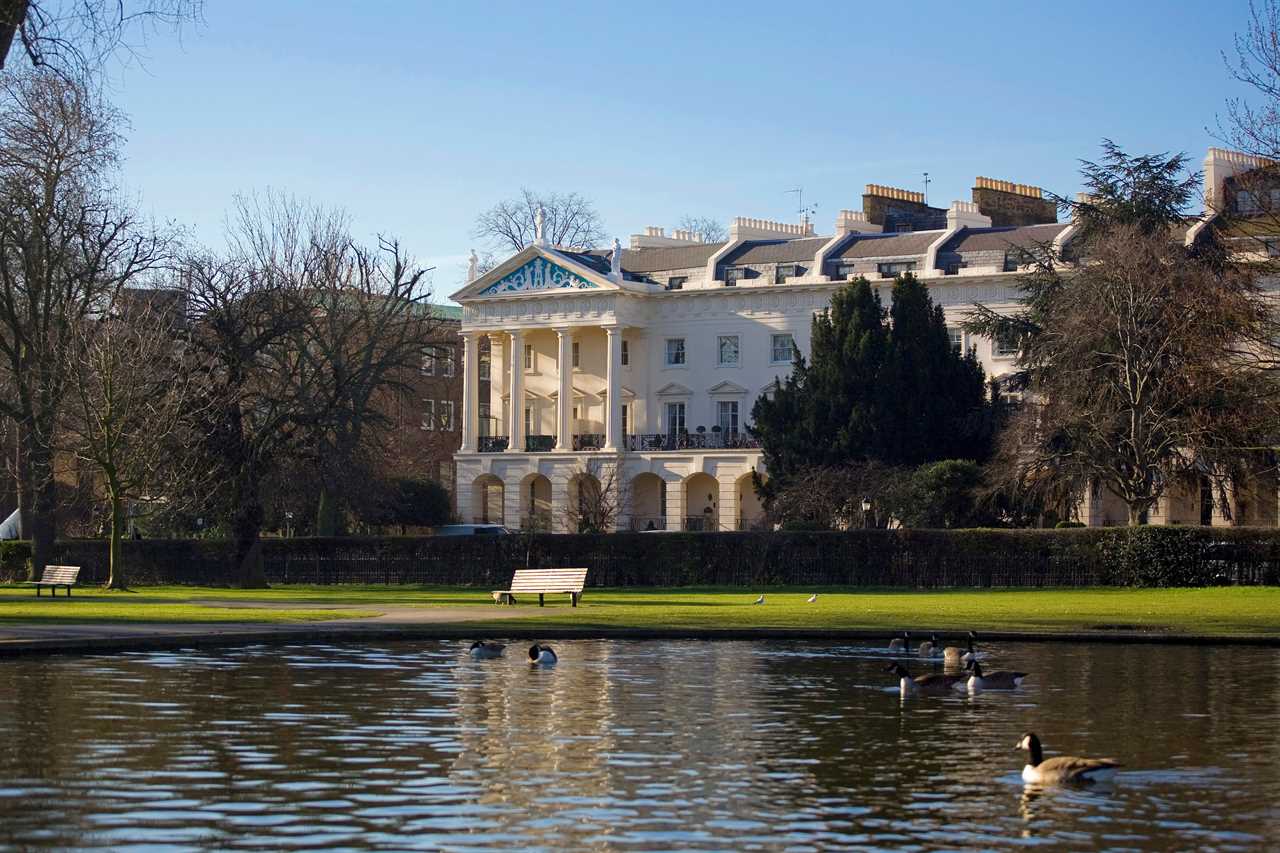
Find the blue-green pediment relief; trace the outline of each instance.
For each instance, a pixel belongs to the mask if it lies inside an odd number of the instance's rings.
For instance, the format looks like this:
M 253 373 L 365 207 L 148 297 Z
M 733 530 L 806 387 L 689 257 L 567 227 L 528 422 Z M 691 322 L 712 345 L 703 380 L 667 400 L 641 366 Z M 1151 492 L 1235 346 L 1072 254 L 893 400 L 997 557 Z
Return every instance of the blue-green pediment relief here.
M 489 295 L 513 292 L 560 289 L 597 289 L 597 285 L 570 271 L 541 257 L 535 257 L 524 265 L 485 288 L 479 295 Z

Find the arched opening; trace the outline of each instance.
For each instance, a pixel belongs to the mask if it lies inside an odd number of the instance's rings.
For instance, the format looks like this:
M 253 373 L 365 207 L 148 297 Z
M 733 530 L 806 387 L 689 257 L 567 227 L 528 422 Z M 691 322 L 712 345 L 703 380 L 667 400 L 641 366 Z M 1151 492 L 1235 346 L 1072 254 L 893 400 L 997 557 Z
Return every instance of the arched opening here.
M 755 486 L 752 473 L 748 472 L 738 479 L 735 484 L 738 506 L 737 529 L 742 530 L 755 529 L 764 523 L 765 517 L 763 506 Z
M 662 478 L 650 471 L 637 475 L 630 483 L 630 515 L 631 529 L 638 531 L 667 529 L 666 485 Z
M 567 484 L 567 527 L 569 532 L 588 533 L 599 533 L 611 531 L 615 519 L 613 507 L 599 480 L 594 474 L 587 472 L 579 472 L 571 477 Z
M 719 482 L 708 474 L 700 472 L 689 477 L 685 482 L 685 510 L 684 529 L 688 531 L 714 531 L 719 529 Z
M 476 478 L 472 485 L 472 507 L 474 523 L 504 523 L 504 484 L 499 478 L 491 474 L 484 474 Z
M 551 504 L 552 498 L 551 482 L 546 476 L 539 474 L 532 474 L 522 479 L 520 509 L 521 514 L 520 523 L 522 529 L 549 532 L 552 528 Z

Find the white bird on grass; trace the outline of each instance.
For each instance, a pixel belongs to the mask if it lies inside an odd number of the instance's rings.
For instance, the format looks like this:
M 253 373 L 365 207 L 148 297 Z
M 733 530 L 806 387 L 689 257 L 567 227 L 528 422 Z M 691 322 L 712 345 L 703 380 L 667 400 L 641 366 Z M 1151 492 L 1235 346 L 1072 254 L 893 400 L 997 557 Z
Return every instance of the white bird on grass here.
M 818 598 L 818 594 L 814 593 L 807 599 L 807 603 L 815 603 Z
M 754 605 L 761 605 L 765 603 L 765 595 L 761 594 L 756 601 L 753 602 Z

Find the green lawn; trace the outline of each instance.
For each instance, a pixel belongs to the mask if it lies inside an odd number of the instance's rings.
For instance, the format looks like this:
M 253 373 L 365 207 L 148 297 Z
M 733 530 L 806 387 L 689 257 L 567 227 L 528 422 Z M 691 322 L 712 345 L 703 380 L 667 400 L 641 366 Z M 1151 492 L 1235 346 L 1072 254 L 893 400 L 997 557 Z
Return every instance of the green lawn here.
M 1280 588 L 1224 588 L 1156 590 L 1100 589 L 913 591 L 820 589 L 817 603 L 805 603 L 811 589 L 768 589 L 764 606 L 753 606 L 757 591 L 717 588 L 589 590 L 578 609 L 570 608 L 565 596 L 552 596 L 541 610 L 530 597 L 515 608 L 524 615 L 535 615 L 540 628 L 745 629 L 757 628 L 827 629 L 977 631 L 1099 631 L 1134 630 L 1167 633 L 1280 636 Z M 129 594 L 79 588 L 71 599 L 36 599 L 29 588 L 0 587 L 0 622 L 270 622 L 362 617 L 384 612 L 446 607 L 473 610 L 476 627 L 498 632 L 513 625 L 489 617 L 501 612 L 492 604 L 486 589 L 406 586 L 289 586 L 260 591 L 187 587 L 148 587 Z

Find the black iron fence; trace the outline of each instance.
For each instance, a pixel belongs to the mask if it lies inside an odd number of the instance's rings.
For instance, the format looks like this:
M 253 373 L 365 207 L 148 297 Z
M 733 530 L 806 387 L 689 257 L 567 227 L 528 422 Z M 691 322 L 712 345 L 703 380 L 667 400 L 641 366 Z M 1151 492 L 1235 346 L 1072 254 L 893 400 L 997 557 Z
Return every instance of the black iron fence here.
M 1136 529 L 1024 530 L 789 532 L 769 531 L 649 534 L 268 539 L 263 542 L 267 578 L 274 583 L 350 583 L 490 585 L 509 581 L 513 567 L 587 566 L 591 586 L 785 585 L 935 587 L 985 587 L 1274 585 L 1280 583 L 1280 530 L 1154 527 Z M 232 580 L 228 543 L 186 540 L 130 540 L 123 544 L 133 583 L 227 584 Z M 102 540 L 59 541 L 54 553 L 55 562 L 81 566 L 83 583 L 103 582 L 107 575 L 107 547 Z M 0 566 L 10 580 L 20 576 L 13 548 Z

